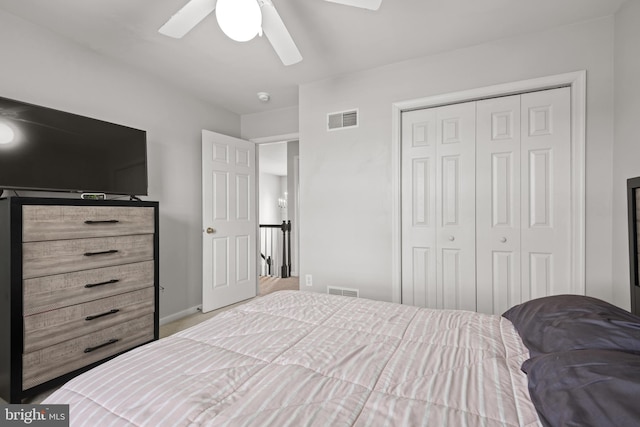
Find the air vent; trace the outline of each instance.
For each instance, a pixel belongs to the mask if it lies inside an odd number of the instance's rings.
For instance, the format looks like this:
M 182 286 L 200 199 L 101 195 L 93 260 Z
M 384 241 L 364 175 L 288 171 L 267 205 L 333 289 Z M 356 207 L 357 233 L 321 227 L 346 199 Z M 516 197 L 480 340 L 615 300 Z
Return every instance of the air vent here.
M 359 290 L 357 289 L 345 288 L 332 286 L 328 286 L 327 288 L 327 292 L 332 295 L 336 295 L 343 296 L 359 298 Z
M 358 127 L 358 109 L 353 110 L 331 113 L 327 115 L 327 130 L 331 131 L 340 129 Z

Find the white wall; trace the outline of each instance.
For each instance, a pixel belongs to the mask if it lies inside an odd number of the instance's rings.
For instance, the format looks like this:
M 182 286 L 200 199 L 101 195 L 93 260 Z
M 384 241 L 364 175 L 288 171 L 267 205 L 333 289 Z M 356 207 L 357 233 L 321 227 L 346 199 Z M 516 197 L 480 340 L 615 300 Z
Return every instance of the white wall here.
M 166 289 L 160 296 L 160 318 L 200 305 L 202 281 L 201 217 L 201 129 L 207 129 L 235 136 L 240 134 L 240 116 L 223 109 L 204 103 L 149 76 L 110 60 L 94 52 L 6 13 L 0 11 L 0 95 L 146 130 L 148 141 L 149 195 L 146 199 L 160 201 L 160 284 Z
M 241 115 L 241 137 L 248 140 L 260 138 L 294 134 L 298 134 L 298 107 L 292 107 L 258 113 Z
M 280 224 L 282 220 L 279 207 L 278 206 L 278 199 L 281 193 L 281 177 L 279 176 L 267 173 L 259 173 L 259 224 Z
M 613 272 L 614 302 L 628 310 L 630 305 L 629 272 L 626 184 L 628 178 L 640 176 L 640 133 L 636 127 L 640 116 L 640 57 L 638 47 L 640 40 L 640 1 L 627 1 L 615 16 L 615 135 L 613 179 Z
M 279 176 L 279 194 L 278 198 L 287 201 L 288 197 L 288 176 Z M 288 211 L 287 207 L 280 208 L 282 207 L 278 206 L 279 216 L 280 222 L 289 220 Z
M 313 273 L 314 291 L 325 292 L 327 284 L 360 288 L 362 297 L 392 300 L 391 253 L 392 238 L 391 137 L 391 106 L 394 102 L 580 70 L 587 70 L 587 134 L 586 197 L 587 209 L 586 288 L 589 295 L 612 301 L 611 270 L 613 115 L 613 17 L 498 41 L 303 85 L 300 89 L 300 134 L 301 276 Z M 360 126 L 354 129 L 325 132 L 326 113 L 359 107 Z

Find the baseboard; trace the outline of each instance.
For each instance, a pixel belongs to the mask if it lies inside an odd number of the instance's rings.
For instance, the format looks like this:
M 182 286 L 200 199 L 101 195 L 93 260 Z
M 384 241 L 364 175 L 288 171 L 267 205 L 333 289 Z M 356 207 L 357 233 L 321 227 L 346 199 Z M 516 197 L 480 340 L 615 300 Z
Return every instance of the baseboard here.
M 165 317 L 160 318 L 159 322 L 161 326 L 183 318 L 188 316 L 202 311 L 201 304 L 182 311 L 173 314 Z

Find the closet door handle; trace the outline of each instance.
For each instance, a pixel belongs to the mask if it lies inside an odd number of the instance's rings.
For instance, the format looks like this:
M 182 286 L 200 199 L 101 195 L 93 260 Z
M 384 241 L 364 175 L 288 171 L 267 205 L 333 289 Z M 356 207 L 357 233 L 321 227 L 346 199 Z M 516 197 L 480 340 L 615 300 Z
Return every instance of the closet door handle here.
M 505 243 L 507 242 L 507 238 L 506 237 L 502 237 L 500 240 L 500 242 Z
M 100 224 L 112 224 L 119 223 L 119 220 L 111 219 L 113 220 L 88 220 L 84 221 L 84 223 L 89 225 Z
M 455 240 L 455 236 L 452 235 L 448 237 L 448 240 L 452 242 Z

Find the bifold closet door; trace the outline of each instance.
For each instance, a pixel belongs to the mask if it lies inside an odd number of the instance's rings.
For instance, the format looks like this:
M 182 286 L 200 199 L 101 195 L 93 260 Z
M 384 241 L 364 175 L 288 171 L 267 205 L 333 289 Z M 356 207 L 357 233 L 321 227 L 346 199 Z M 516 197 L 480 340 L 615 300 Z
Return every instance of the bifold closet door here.
M 478 311 L 486 313 L 501 313 L 510 307 L 522 301 L 521 286 L 521 104 L 521 95 L 510 96 L 485 100 L 477 102 L 477 226 L 477 261 Z
M 438 298 L 442 296 L 442 291 L 438 292 L 436 269 L 437 248 L 436 243 L 436 133 L 437 121 L 436 108 L 406 112 L 402 113 L 402 208 L 402 300 L 404 304 L 433 308 L 438 308 Z
M 570 291 L 571 246 L 570 221 L 571 185 L 571 143 L 570 88 L 561 88 L 480 101 L 477 106 L 477 243 L 478 312 L 501 314 L 511 306 L 535 298 Z
M 405 304 L 434 308 L 476 310 L 475 243 L 475 103 L 471 102 L 442 107 L 406 112 L 402 116 L 402 299 Z
M 571 278 L 571 197 L 571 124 L 570 87 L 523 94 L 521 102 L 521 121 L 526 124 L 522 133 L 522 218 L 521 236 L 522 266 L 522 301 L 550 295 L 569 293 L 572 289 Z

